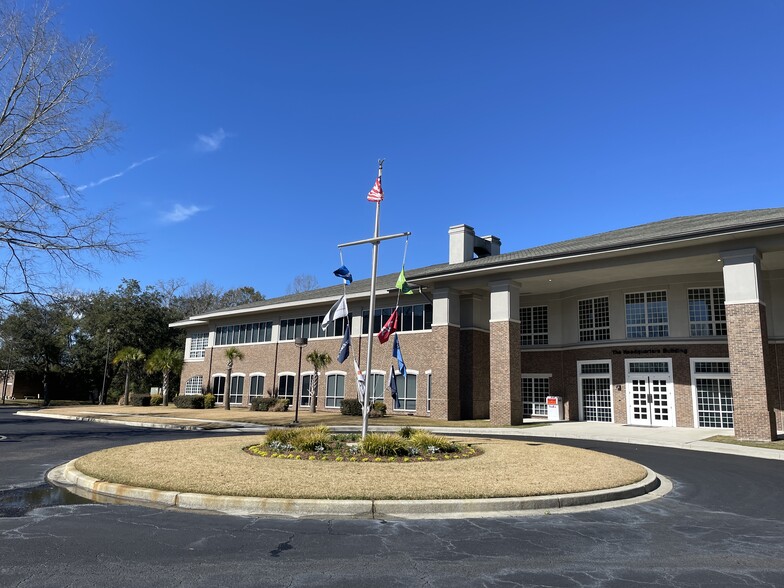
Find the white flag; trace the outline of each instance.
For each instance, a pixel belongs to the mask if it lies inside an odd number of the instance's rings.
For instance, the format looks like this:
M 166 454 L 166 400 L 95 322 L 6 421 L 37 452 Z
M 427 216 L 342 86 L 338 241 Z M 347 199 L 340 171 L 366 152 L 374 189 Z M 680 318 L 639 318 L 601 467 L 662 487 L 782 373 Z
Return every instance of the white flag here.
M 349 316 L 345 295 L 343 295 L 332 307 L 325 316 L 322 322 L 322 330 L 326 331 L 330 323 L 336 319 Z
M 358 399 L 364 406 L 365 400 L 365 395 L 366 391 L 365 378 L 363 373 L 360 369 L 355 358 L 354 360 L 354 364 L 357 381 L 358 395 Z

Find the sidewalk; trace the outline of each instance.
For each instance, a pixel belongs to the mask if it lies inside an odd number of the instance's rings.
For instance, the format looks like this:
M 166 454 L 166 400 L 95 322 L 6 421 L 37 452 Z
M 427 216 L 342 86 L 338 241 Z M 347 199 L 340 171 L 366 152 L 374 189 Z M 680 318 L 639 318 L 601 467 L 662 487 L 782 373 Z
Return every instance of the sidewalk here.
M 784 460 L 784 451 L 705 441 L 715 435 L 733 436 L 732 429 L 715 429 L 675 427 L 648 427 L 608 423 L 573 421 L 549 423 L 545 426 L 526 428 L 502 427 L 497 428 L 447 427 L 426 427 L 432 432 L 443 435 L 456 434 L 478 436 L 511 436 L 577 439 L 655 446 L 778 460 Z M 186 418 L 146 417 L 130 418 L 126 414 L 97 413 L 93 416 L 84 411 L 80 416 L 58 413 L 50 411 L 44 414 L 37 411 L 17 411 L 19 415 L 68 420 L 77 420 L 129 426 L 186 430 L 200 430 L 206 432 L 224 433 L 228 432 L 263 433 L 270 427 L 264 425 L 235 421 Z M 355 426 L 331 426 L 335 432 L 355 432 L 359 428 Z M 384 432 L 396 431 L 398 427 L 372 426 L 368 430 Z

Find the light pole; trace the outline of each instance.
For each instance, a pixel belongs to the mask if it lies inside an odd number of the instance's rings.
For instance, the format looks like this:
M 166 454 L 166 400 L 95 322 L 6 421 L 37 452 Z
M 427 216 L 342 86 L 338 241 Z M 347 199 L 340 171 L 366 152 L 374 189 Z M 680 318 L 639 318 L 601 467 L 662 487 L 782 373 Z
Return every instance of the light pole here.
M 300 402 L 301 374 L 302 349 L 308 344 L 308 339 L 303 337 L 297 337 L 295 340 L 295 344 L 299 349 L 299 360 L 297 374 L 297 389 L 295 403 L 295 418 L 293 422 L 294 424 L 298 424 L 298 410 Z
M 99 400 L 99 405 L 105 405 L 106 403 L 105 390 L 106 392 L 106 381 L 108 369 L 108 365 L 110 348 L 110 339 L 111 329 L 107 329 L 107 346 L 105 363 L 105 367 L 103 377 L 101 393 Z

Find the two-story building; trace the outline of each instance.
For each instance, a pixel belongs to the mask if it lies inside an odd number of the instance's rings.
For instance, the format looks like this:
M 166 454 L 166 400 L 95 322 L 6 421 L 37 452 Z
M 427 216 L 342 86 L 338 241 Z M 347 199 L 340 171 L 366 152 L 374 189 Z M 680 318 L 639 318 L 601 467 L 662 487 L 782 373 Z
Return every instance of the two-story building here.
M 449 227 L 449 262 L 406 272 L 417 293 L 400 297 L 400 339 L 408 376 L 397 375 L 398 405 L 393 404 L 387 384 L 392 345 L 375 343 L 369 391 L 395 411 L 442 419 L 487 419 L 499 425 L 513 425 L 546 414 L 546 396 L 562 396 L 566 419 L 662 426 L 733 428 L 740 439 L 772 439 L 782 424 L 782 392 L 784 388 L 784 207 L 676 218 L 503 254 L 497 236 L 478 237 L 469 225 Z M 246 405 L 254 398 L 271 392 L 294 400 L 299 351 L 293 339 L 304 336 L 309 339 L 305 353 L 318 349 L 336 358 L 346 322 L 341 318 L 324 331 L 319 327 L 323 316 L 343 292 L 342 284 L 201 315 L 170 325 L 188 330 L 181 393 L 191 394 L 210 389 L 220 396 L 227 388 L 233 404 Z M 342 399 L 357 396 L 351 358 L 343 364 L 331 362 L 320 375 L 319 410 L 338 410 Z M 360 359 L 367 344 L 370 279 L 347 285 L 353 349 Z M 376 333 L 397 303 L 396 274 L 378 277 L 373 328 Z M 231 383 L 227 386 L 224 351 L 229 345 L 243 349 L 244 359 L 234 363 Z M 312 370 L 303 363 L 300 402 L 306 407 Z

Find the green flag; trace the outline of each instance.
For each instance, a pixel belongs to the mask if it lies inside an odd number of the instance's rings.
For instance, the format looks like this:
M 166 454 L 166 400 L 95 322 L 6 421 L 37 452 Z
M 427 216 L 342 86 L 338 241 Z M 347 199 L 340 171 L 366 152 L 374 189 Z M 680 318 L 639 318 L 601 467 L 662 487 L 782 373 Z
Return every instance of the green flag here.
M 396 287 L 400 290 L 402 294 L 413 294 L 413 291 L 407 282 L 404 272 L 402 268 L 400 274 L 396 283 Z

